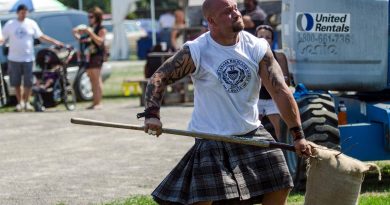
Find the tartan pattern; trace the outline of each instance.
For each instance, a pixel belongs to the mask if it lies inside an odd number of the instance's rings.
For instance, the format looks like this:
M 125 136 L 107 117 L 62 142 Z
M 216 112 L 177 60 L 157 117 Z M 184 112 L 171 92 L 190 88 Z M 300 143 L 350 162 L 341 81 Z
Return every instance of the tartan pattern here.
M 271 192 L 286 188 L 292 188 L 293 184 L 283 153 L 280 149 L 275 149 L 261 148 L 253 146 L 205 140 L 200 139 L 196 139 L 195 144 L 185 155 L 177 165 L 152 193 L 152 195 L 157 202 L 161 204 L 190 204 L 201 201 L 216 201 L 234 199 L 236 204 L 247 202 L 251 198 L 261 197 L 265 193 Z M 264 140 L 274 141 L 271 135 L 263 128 L 259 128 L 256 133 L 255 137 Z

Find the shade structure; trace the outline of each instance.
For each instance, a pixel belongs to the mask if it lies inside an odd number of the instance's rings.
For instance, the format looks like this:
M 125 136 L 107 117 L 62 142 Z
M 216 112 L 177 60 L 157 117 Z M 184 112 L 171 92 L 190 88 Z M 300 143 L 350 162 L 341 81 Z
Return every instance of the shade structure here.
M 62 11 L 68 9 L 65 5 L 60 2 L 56 0 L 9 0 L 7 1 L 3 1 L 7 3 L 0 9 L 2 13 L 9 12 L 16 12 L 16 10 L 19 5 L 23 4 L 27 6 L 29 11 L 39 12 L 40 11 Z
M 112 14 L 112 18 L 114 38 L 110 50 L 110 58 L 113 60 L 125 60 L 129 59 L 129 48 L 128 41 L 126 37 L 126 32 L 125 28 L 124 23 L 123 23 L 135 0 L 111 0 Z

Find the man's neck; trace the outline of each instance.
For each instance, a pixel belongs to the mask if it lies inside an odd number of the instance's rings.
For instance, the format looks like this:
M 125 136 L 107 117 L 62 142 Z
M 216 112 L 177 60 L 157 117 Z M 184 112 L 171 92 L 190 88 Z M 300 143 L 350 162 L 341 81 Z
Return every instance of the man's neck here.
M 216 32 L 210 32 L 211 37 L 214 41 L 223 46 L 231 46 L 237 44 L 239 41 L 239 32 L 234 33 L 226 35 L 227 34 L 223 34 Z
M 22 22 L 26 19 L 24 18 L 18 18 L 16 19 L 20 22 Z

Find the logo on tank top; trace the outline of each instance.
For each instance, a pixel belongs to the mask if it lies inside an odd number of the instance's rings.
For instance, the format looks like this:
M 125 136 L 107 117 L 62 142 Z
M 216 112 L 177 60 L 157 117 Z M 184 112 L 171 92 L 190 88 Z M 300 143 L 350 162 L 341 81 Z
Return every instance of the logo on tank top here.
M 217 72 L 219 81 L 221 82 L 225 89 L 226 90 L 231 93 L 235 93 L 239 92 L 248 85 L 249 82 L 251 78 L 251 75 L 250 70 L 246 64 L 240 60 L 236 59 L 228 59 L 223 62 L 218 68 Z

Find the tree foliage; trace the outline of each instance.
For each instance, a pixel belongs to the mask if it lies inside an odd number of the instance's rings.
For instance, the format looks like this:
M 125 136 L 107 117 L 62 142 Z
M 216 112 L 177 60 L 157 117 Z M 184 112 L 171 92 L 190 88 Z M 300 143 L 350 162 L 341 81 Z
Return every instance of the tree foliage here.
M 94 6 L 97 6 L 101 8 L 106 13 L 111 13 L 111 0 L 82 0 L 83 4 L 83 10 L 87 11 Z M 151 0 L 139 0 L 136 2 L 137 10 L 130 14 L 129 13 L 129 17 L 133 18 L 142 17 L 149 17 L 150 9 L 150 4 Z M 155 0 L 155 6 L 157 15 L 164 12 L 164 11 L 171 10 L 177 8 L 178 8 L 178 0 Z M 77 0 L 58 0 L 66 6 L 71 8 L 78 9 L 79 9 L 79 1 Z
M 97 6 L 101 8 L 105 13 L 111 13 L 111 0 L 82 0 L 83 4 L 83 10 L 88 11 L 88 9 L 93 8 L 91 7 Z M 65 5 L 65 6 L 76 9 L 79 9 L 79 1 L 77 0 L 57 0 L 59 1 Z
M 178 0 L 155 0 L 155 5 L 156 15 L 157 19 L 159 15 L 169 10 L 173 10 L 179 7 Z M 137 8 L 138 9 L 134 12 L 136 16 L 137 16 L 141 18 L 150 18 L 150 13 L 151 5 L 150 7 L 151 0 L 140 0 L 136 2 Z

